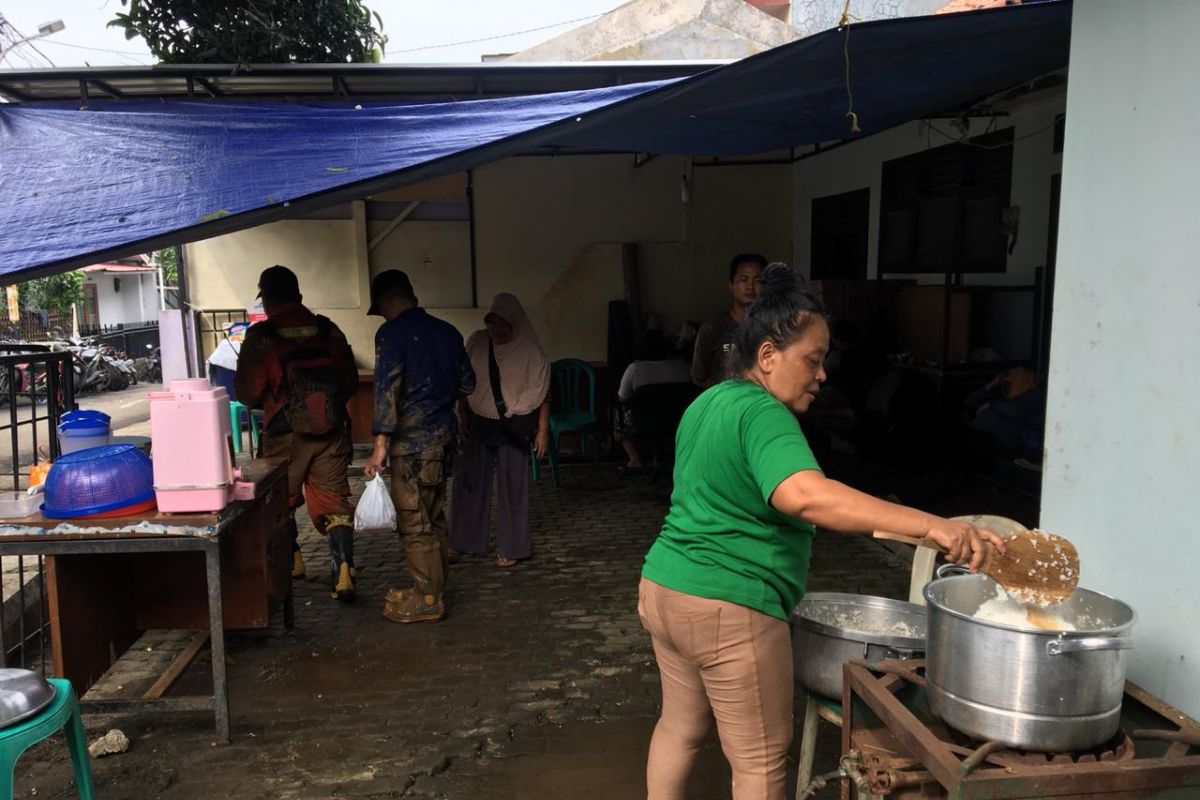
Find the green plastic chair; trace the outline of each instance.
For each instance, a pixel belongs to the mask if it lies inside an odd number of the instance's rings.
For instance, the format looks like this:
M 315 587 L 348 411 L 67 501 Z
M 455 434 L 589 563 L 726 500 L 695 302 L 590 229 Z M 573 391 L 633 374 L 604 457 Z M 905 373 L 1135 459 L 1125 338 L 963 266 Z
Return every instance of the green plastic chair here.
M 586 455 L 588 439 L 594 443 L 597 459 L 599 455 L 599 423 L 596 413 L 596 376 L 594 368 L 586 362 L 578 359 L 562 359 L 551 363 L 551 381 L 557 391 L 557 402 L 549 416 L 550 438 L 549 460 L 554 487 L 559 485 L 558 464 L 557 456 L 561 434 L 566 433 L 577 433 L 580 437 L 582 450 Z
M 13 775 L 17 761 L 28 748 L 63 729 L 65 734 L 79 797 L 83 800 L 91 800 L 95 797 L 86 739 L 78 703 L 69 680 L 50 677 L 49 682 L 55 689 L 55 696 L 50 705 L 33 717 L 7 728 L 0 729 L 0 756 L 4 772 L 0 782 L 0 800 L 14 800 Z
M 260 436 L 259 420 L 255 413 L 239 401 L 230 401 L 231 430 L 233 434 L 234 452 L 240 454 L 244 450 L 242 437 L 243 425 L 243 415 L 248 418 L 251 452 L 256 453 Z

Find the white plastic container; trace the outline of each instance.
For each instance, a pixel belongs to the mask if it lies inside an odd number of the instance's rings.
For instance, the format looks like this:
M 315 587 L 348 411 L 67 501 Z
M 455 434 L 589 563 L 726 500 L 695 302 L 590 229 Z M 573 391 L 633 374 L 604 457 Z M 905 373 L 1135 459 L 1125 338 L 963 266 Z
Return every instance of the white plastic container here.
M 104 446 L 112 443 L 111 426 L 95 419 L 94 421 L 76 421 L 66 422 L 58 426 L 58 435 L 61 454 L 66 454 L 94 447 Z

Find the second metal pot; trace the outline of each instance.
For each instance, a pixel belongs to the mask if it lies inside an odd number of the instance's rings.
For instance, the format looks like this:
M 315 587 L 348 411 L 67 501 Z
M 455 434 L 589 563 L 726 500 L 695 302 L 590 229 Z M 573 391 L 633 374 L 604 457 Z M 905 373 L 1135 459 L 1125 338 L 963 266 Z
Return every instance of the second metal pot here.
M 790 616 L 795 680 L 810 692 L 836 699 L 842 698 L 843 664 L 853 659 L 875 661 L 887 658 L 898 659 L 921 658 L 924 653 L 926 617 L 924 609 L 914 604 L 885 598 L 845 593 L 809 593 Z
M 962 575 L 938 579 L 926 586 L 928 632 L 926 649 L 928 693 L 931 710 L 950 726 L 977 738 L 999 741 L 1016 748 L 1049 752 L 1084 750 L 1108 741 L 1119 728 L 1126 670 L 1126 650 L 1132 646 L 1131 631 L 1135 618 L 1132 608 L 1118 600 L 1082 588 L 1054 610 L 1078 628 L 1074 632 L 1058 632 L 1014 627 L 976 618 L 972 615 L 996 592 L 996 584 L 984 575 Z

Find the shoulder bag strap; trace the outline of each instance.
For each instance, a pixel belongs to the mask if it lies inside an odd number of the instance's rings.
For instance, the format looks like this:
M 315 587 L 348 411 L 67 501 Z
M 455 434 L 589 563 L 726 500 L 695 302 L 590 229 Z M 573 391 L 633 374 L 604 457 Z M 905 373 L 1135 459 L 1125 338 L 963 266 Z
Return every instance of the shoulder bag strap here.
M 507 413 L 507 406 L 503 399 L 500 374 L 498 365 L 495 356 L 492 340 L 489 335 L 489 342 L 488 346 L 489 352 L 489 375 L 490 383 L 497 412 L 501 421 L 505 420 Z

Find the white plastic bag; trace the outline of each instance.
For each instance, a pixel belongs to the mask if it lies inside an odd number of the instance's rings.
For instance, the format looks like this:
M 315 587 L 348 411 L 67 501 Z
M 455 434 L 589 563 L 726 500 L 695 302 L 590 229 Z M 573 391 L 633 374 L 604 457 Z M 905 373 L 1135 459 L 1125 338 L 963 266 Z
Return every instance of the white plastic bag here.
M 396 529 L 396 512 L 387 484 L 381 475 L 377 474 L 366 486 L 355 512 L 354 526 L 356 531 L 390 531 Z

